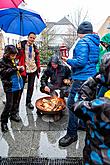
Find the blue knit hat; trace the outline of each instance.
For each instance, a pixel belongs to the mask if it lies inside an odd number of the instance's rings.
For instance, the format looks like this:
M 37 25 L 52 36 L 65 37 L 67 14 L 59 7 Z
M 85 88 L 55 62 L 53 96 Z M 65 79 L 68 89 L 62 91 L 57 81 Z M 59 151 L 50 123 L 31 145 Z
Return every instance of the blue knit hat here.
M 79 34 L 86 34 L 94 32 L 93 31 L 93 27 L 91 23 L 87 21 L 82 22 L 78 27 L 77 32 Z

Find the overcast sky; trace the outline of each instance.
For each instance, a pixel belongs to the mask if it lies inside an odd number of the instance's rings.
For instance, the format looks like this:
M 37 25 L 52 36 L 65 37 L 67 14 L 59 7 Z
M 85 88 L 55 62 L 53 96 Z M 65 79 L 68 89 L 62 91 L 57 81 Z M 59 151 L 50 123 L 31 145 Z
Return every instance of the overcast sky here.
M 58 21 L 69 14 L 70 15 L 74 15 L 75 11 L 82 8 L 83 13 L 86 13 L 88 10 L 88 14 L 89 20 L 87 21 L 91 21 L 94 27 L 94 31 L 98 31 L 97 30 L 100 26 L 110 14 L 110 0 L 104 0 L 103 3 L 99 0 L 25 0 L 27 4 L 26 7 L 36 11 L 37 12 L 42 16 L 42 18 L 47 20 L 48 21 Z

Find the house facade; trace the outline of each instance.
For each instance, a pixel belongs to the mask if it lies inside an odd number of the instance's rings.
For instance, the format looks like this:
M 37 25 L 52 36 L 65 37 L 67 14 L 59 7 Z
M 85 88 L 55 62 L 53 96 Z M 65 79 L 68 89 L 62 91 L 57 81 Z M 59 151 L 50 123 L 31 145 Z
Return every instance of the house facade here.
M 104 36 L 106 33 L 110 33 L 110 16 L 107 17 L 107 18 L 100 28 L 99 27 L 98 33 L 100 37 Z

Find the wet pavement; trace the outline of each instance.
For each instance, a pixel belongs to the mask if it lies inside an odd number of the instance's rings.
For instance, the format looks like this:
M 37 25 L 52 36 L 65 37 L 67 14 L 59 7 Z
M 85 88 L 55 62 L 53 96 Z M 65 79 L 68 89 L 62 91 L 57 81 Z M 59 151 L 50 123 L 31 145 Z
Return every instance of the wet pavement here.
M 64 148 L 65 147 L 59 147 L 58 142 L 58 141 L 66 132 L 68 117 L 68 113 L 65 109 L 63 113 L 64 114 L 62 118 L 58 121 L 56 123 L 53 119 L 53 116 L 47 116 L 45 115 L 41 117 L 38 116 L 36 112 L 36 107 L 34 107 L 34 110 L 27 109 L 25 105 L 26 93 L 26 87 L 25 87 L 21 100 L 19 114 L 22 120 L 20 123 L 17 123 L 9 120 L 8 124 L 9 132 L 3 134 L 0 128 L 0 156 L 3 157 L 37 157 L 44 158 L 42 157 L 52 158 L 56 158 L 77 157 L 82 157 L 82 152 L 84 144 L 85 132 L 83 131 L 78 131 L 78 140 L 69 146 Z M 39 90 L 39 82 L 36 82 L 32 100 L 33 105 L 35 105 L 36 100 L 46 95 L 41 93 Z M 0 115 L 2 111 L 4 106 L 4 105 L 2 101 L 4 96 L 3 90 L 0 81 Z M 38 87 L 36 88 L 36 83 Z

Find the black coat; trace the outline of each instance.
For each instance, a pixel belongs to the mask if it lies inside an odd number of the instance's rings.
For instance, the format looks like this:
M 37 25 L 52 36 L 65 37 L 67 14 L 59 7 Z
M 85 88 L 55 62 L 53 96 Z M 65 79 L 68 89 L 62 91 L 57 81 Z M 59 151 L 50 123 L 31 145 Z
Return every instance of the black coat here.
M 20 74 L 16 73 L 18 72 L 17 66 L 16 68 L 16 65 L 14 66 L 11 60 L 7 58 L 3 57 L 4 58 L 0 60 L 0 76 L 3 86 L 5 92 L 15 92 L 13 91 L 21 90 L 21 89 L 23 86 L 22 77 L 21 79 Z
M 48 65 L 46 70 L 44 70 L 44 72 L 41 78 L 41 87 L 44 88 L 46 86 L 48 86 L 48 81 L 50 81 L 50 85 L 51 84 L 53 85 L 55 89 L 59 89 L 63 86 L 65 86 L 65 84 L 63 82 L 64 79 L 71 79 L 71 71 L 68 66 L 60 64 L 59 64 L 57 68 L 58 69 L 53 69 L 51 65 Z

